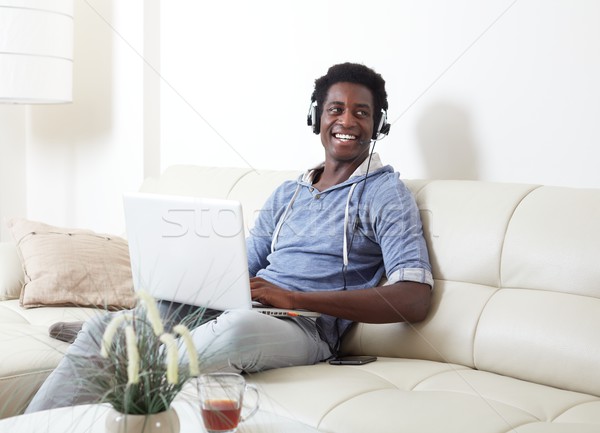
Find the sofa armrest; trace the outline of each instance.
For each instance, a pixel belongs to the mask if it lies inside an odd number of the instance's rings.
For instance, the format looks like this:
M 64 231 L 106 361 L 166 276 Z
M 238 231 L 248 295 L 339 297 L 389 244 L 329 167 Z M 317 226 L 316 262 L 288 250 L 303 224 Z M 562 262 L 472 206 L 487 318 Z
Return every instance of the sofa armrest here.
M 24 275 L 16 244 L 12 242 L 0 242 L 0 300 L 13 299 L 18 299 L 24 282 Z

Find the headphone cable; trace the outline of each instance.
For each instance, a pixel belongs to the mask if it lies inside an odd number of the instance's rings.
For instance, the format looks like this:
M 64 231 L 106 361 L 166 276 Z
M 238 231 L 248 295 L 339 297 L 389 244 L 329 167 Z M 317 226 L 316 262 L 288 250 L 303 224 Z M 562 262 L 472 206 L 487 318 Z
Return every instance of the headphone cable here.
M 364 179 L 359 182 L 365 182 L 359 194 L 356 207 L 356 211 L 354 221 L 352 225 L 352 230 L 349 245 L 348 243 L 347 255 L 348 259 L 349 259 L 355 235 L 357 230 L 360 223 L 360 218 L 359 214 L 360 210 L 360 204 L 364 191 L 366 188 L 367 180 L 369 176 L 370 168 L 372 157 L 377 139 L 375 139 L 371 148 L 368 159 L 366 171 Z M 347 266 L 344 262 L 342 266 L 343 286 L 343 290 L 347 290 L 347 281 L 346 276 Z

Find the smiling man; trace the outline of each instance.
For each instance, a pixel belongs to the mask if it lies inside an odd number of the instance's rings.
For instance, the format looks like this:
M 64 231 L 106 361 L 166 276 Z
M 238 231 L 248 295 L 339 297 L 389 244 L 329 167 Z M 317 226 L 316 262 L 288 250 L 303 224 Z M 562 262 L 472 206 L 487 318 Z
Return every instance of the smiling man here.
M 370 144 L 390 130 L 386 122 L 387 98 L 383 77 L 362 64 L 345 63 L 330 67 L 326 75 L 316 80 L 308 122 L 320 136 L 325 152 L 325 161 L 319 166 L 306 172 L 298 181 L 284 183 L 271 197 L 265 206 L 248 241 L 249 266 L 253 299 L 278 307 L 307 309 L 324 314 L 316 321 L 317 332 L 335 356 L 343 335 L 354 321 L 374 323 L 415 322 L 423 320 L 428 312 L 433 281 L 419 214 L 412 195 L 391 167 L 382 164 L 377 154 L 371 152 Z M 385 276 L 388 283 L 384 286 L 377 286 Z
M 428 313 L 433 280 L 418 210 L 412 195 L 391 166 L 384 166 L 369 145 L 390 130 L 386 121 L 387 99 L 384 79 L 365 65 L 345 63 L 332 66 L 324 76 L 316 80 L 308 122 L 315 134 L 319 134 L 325 155 L 324 162 L 293 181 L 285 182 L 275 190 L 265 204 L 247 241 L 251 294 L 253 299 L 274 307 L 310 310 L 321 313 L 320 317 L 275 317 L 248 310 L 229 310 L 194 328 L 191 332 L 204 372 L 215 371 L 253 372 L 290 366 L 313 364 L 336 356 L 343 336 L 353 322 L 387 323 L 422 321 Z M 28 408 L 28 412 L 55 407 L 95 402 L 102 396 L 89 394 L 77 378 L 94 366 L 101 374 L 100 340 L 109 317 L 88 321 L 57 368 L 48 378 Z M 162 317 L 176 323 L 186 313 L 191 324 L 197 307 L 176 305 L 164 301 L 159 303 Z M 189 359 L 182 345 L 181 360 Z

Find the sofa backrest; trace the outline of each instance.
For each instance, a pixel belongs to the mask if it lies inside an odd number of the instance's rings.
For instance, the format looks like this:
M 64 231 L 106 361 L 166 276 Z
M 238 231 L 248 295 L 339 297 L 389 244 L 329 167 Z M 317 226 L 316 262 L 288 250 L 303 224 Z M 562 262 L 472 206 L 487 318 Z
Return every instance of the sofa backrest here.
M 464 181 L 407 182 L 418 200 L 430 253 L 435 283 L 432 311 L 427 320 L 419 324 L 357 325 L 344 343 L 348 352 L 373 353 L 382 356 L 407 357 L 455 363 L 559 388 L 600 395 L 600 190 Z
M 420 210 L 431 258 L 435 283 L 432 308 L 428 319 L 418 324 L 357 324 L 345 339 L 344 350 L 349 353 L 364 353 L 382 356 L 415 358 L 454 363 L 565 389 L 600 395 L 600 190 L 592 190 L 472 181 L 404 181 L 415 196 Z M 214 168 L 181 165 L 168 168 L 160 178 L 147 180 L 141 190 L 151 192 L 232 198 L 243 202 L 247 227 L 252 225 L 255 215 L 271 192 L 284 180 L 295 179 L 299 173 L 294 171 L 259 171 L 246 168 Z
M 286 180 L 295 179 L 301 174 L 297 171 L 283 170 L 259 170 L 250 168 L 214 167 L 207 167 L 188 165 L 175 165 L 167 168 L 159 178 L 149 178 L 145 180 L 139 191 L 166 194 L 173 194 L 199 197 L 224 198 L 241 201 L 243 207 L 246 232 L 251 228 L 259 211 L 266 200 L 274 190 L 278 186 Z

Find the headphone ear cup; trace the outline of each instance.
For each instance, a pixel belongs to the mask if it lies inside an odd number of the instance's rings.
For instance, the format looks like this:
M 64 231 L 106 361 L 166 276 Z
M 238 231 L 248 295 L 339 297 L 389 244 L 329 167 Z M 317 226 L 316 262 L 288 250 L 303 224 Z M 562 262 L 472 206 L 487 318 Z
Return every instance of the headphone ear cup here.
M 389 123 L 385 123 L 382 127 L 380 134 L 387 135 L 388 135 L 390 130 L 391 126 Z
M 386 135 L 388 134 L 391 127 L 391 126 L 387 121 L 387 113 L 386 111 L 382 109 L 381 112 L 381 116 L 379 124 L 377 128 L 374 132 L 372 138 L 373 140 L 377 140 L 380 135 Z
M 317 106 L 317 102 L 316 101 L 312 103 L 310 110 L 310 115 L 312 119 L 313 134 L 314 133 L 318 135 L 321 131 L 321 119 L 318 112 Z
M 319 134 L 320 132 L 320 120 L 317 113 L 317 105 L 316 101 L 315 101 L 311 103 L 311 104 L 307 118 L 307 122 L 308 126 L 312 126 L 312 130 L 314 134 Z

